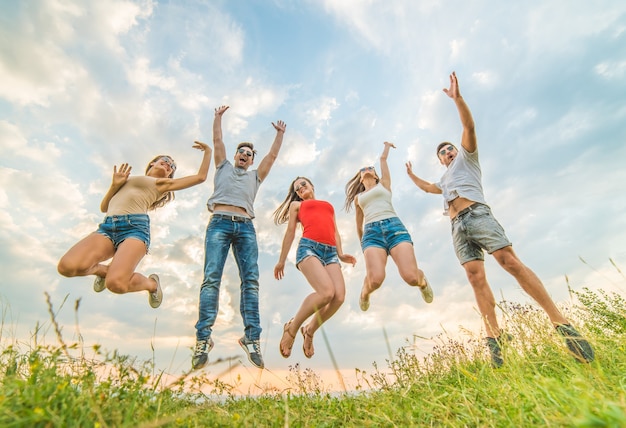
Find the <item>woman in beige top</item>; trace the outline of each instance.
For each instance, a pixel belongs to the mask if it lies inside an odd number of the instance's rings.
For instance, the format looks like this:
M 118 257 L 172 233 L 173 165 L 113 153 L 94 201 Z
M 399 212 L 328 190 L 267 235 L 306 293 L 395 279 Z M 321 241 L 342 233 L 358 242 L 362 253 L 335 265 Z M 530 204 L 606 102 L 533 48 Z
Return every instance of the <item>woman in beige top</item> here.
M 105 218 L 96 231 L 76 243 L 59 261 L 58 270 L 60 274 L 67 277 L 95 275 L 94 290 L 99 293 L 106 288 L 115 293 L 122 294 L 130 292 L 149 291 L 149 302 L 152 308 L 160 307 L 162 299 L 162 292 L 158 275 L 152 274 L 148 277 L 134 271 L 148 250 L 150 242 L 150 225 L 147 211 L 163 206 L 174 199 L 174 191 L 188 188 L 206 181 L 211 158 L 212 149 L 204 143 L 196 141 L 192 147 L 203 151 L 203 159 L 197 174 L 179 178 L 173 178 L 177 166 L 170 156 L 160 155 L 151 160 L 146 168 L 145 176 L 130 176 L 131 167 L 126 163 L 114 167 L 112 183 L 101 203 L 101 211 L 106 213 Z M 101 263 L 112 258 L 109 266 Z

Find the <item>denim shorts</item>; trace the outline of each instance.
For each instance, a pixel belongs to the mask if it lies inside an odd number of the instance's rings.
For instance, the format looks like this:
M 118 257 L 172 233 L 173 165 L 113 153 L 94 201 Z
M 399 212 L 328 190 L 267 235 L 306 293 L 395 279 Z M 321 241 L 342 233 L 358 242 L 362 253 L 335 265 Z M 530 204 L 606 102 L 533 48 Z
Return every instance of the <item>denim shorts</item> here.
M 369 247 L 375 247 L 385 249 L 388 255 L 393 247 L 403 242 L 407 242 L 413 245 L 410 235 L 405 226 L 398 217 L 393 217 L 365 224 L 363 236 L 361 242 L 362 251 Z
M 324 266 L 335 263 L 339 263 L 336 247 L 318 242 L 307 238 L 301 238 L 298 246 L 296 258 L 296 266 L 299 269 L 298 265 L 306 258 L 310 256 L 316 257 L 322 264 Z
M 148 214 L 131 214 L 127 215 L 120 215 L 106 216 L 96 232 L 109 238 L 112 242 L 116 250 L 123 241 L 128 238 L 133 238 L 142 241 L 145 245 L 147 255 L 150 244 L 150 222 Z
M 461 264 L 476 260 L 484 260 L 484 250 L 491 254 L 495 251 L 506 247 L 512 245 L 506 236 L 504 229 L 493 216 L 489 207 L 483 204 L 476 203 L 461 211 L 451 222 L 451 226 L 453 242 L 456 254 Z

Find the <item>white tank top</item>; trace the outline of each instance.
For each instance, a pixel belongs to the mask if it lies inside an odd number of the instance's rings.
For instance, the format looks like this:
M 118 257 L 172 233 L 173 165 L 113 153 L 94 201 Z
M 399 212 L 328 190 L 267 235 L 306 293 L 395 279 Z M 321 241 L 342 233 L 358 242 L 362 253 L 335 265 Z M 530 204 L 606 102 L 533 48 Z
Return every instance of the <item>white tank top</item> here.
M 362 210 L 364 215 L 364 225 L 376 221 L 384 220 L 388 218 L 397 217 L 397 215 L 391 203 L 392 193 L 379 183 L 373 188 L 358 195 L 358 203 Z

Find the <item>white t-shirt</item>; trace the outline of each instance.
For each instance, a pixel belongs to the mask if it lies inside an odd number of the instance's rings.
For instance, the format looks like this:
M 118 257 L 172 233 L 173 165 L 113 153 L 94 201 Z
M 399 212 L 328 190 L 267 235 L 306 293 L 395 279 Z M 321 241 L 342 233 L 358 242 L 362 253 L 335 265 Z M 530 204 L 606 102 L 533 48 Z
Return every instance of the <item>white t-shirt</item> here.
M 478 202 L 486 205 L 482 184 L 482 175 L 478 155 L 478 149 L 471 153 L 461 146 L 456 157 L 448 166 L 447 170 L 436 185 L 442 191 L 444 199 L 444 215 L 449 215 L 449 202 L 459 197 L 465 198 L 474 202 Z

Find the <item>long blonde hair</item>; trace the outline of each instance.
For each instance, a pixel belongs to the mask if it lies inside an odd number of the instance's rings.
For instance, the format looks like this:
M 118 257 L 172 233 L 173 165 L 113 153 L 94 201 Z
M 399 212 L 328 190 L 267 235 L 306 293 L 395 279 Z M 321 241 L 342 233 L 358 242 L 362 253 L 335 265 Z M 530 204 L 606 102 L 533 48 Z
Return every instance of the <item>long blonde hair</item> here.
M 356 197 L 365 190 L 365 186 L 363 184 L 361 180 L 361 171 L 359 170 L 348 182 L 345 187 L 345 192 L 346 196 L 344 208 L 345 212 L 350 212 L 352 206 Z M 376 177 L 376 182 L 377 184 L 380 180 L 374 169 Z
M 284 200 L 273 213 L 274 221 L 276 225 L 282 224 L 288 222 L 289 218 L 289 209 L 291 202 L 296 201 L 302 201 L 298 194 L 294 191 L 294 184 L 296 181 L 304 179 L 311 185 L 312 189 L 314 189 L 314 185 L 309 178 L 298 176 L 291 183 L 286 197 Z
M 174 200 L 174 192 L 168 191 L 163 194 L 160 198 L 151 205 L 148 209 L 151 210 L 162 207 L 173 200 Z M 145 175 L 147 175 L 149 170 L 151 169 L 154 163 L 158 160 L 163 157 L 167 157 L 173 161 L 172 157 L 168 155 L 158 155 L 149 162 L 147 166 L 145 171 Z M 168 178 L 174 178 L 175 169 L 172 170 Z

